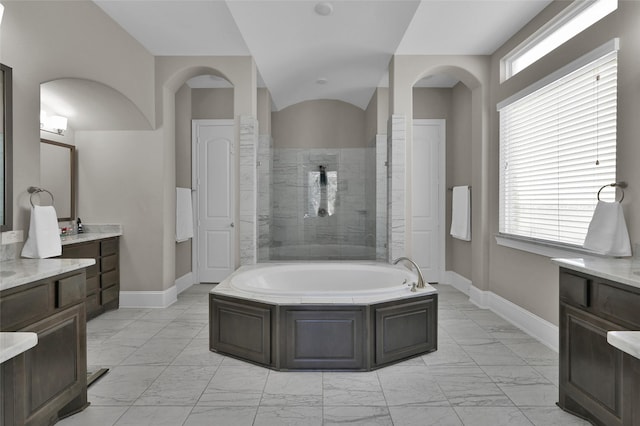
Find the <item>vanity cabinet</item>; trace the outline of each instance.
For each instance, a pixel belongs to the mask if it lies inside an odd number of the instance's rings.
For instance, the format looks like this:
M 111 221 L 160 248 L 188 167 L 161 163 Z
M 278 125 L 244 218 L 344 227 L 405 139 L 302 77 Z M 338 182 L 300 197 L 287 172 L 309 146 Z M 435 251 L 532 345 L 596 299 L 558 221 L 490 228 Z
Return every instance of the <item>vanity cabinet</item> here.
M 560 300 L 560 365 L 559 407 L 589 420 L 594 424 L 605 426 L 640 426 L 640 361 L 610 345 L 607 341 L 607 331 L 640 330 L 640 288 L 634 287 L 573 270 L 560 268 L 559 290 Z
M 95 259 L 95 264 L 87 269 L 87 282 L 86 299 L 87 319 L 91 319 L 108 310 L 119 308 L 119 294 L 120 290 L 119 269 L 119 239 L 115 237 L 79 243 L 64 245 L 61 257 L 66 258 L 90 258 Z
M 24 353 L 5 362 L 1 365 L 2 391 L 0 417 L 3 425 L 51 425 L 61 418 L 81 410 L 87 406 L 87 378 L 85 288 L 86 275 L 83 269 L 4 290 L 0 294 L 0 331 L 36 332 L 38 336 L 38 344 Z

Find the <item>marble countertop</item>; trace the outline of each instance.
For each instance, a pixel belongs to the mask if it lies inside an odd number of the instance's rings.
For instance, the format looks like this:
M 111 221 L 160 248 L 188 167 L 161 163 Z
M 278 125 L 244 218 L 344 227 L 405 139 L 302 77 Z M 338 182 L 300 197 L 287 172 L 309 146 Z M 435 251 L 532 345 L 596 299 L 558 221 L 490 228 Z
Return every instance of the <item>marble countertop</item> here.
M 560 266 L 576 271 L 585 273 L 638 288 L 640 288 L 640 259 L 634 258 L 609 258 L 587 257 L 581 258 L 570 258 L 572 259 L 557 258 L 551 260 Z
M 640 331 L 609 331 L 607 334 L 607 339 L 608 343 L 620 350 L 625 352 L 639 359 L 640 359 Z
M 102 239 L 123 236 L 122 225 L 96 224 L 85 224 L 84 227 L 85 232 L 81 234 L 74 234 L 61 237 L 61 241 L 63 246 Z
M 20 259 L 4 261 L 0 262 L 0 291 L 8 289 L 54 276 L 84 268 L 95 264 L 95 259 L 64 259 L 56 258 L 54 259 Z
M 32 332 L 0 332 L 0 364 L 28 350 L 36 345 L 38 341 L 37 334 Z

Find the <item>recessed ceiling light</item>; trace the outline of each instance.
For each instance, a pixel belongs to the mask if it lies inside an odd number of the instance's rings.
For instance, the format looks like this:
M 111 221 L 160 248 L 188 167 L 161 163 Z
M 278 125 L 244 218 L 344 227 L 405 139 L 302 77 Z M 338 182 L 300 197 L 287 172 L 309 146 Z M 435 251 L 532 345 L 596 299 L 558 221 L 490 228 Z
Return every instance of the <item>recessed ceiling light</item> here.
M 324 85 L 328 83 L 328 79 L 326 78 L 318 78 L 316 81 L 316 83 L 320 85 Z
M 320 2 L 316 4 L 314 9 L 317 14 L 321 16 L 326 16 L 330 15 L 333 11 L 333 5 L 329 2 Z

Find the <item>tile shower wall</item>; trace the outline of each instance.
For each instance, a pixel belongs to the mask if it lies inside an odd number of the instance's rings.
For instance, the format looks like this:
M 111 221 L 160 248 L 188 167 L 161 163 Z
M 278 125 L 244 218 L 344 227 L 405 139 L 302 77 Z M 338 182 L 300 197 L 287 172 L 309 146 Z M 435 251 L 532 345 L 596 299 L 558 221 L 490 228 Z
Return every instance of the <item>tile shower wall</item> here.
M 272 152 L 273 140 L 270 135 L 260 135 L 258 141 L 258 165 L 257 169 L 258 173 L 258 209 L 257 213 L 258 221 L 258 262 L 269 260 L 269 250 L 271 238 L 271 201 L 273 198 L 272 174 L 273 160 Z
M 272 188 L 271 247 L 303 245 L 327 245 L 368 246 L 374 249 L 376 242 L 376 221 L 375 148 L 307 149 L 282 149 L 273 149 Z M 337 172 L 337 187 L 333 215 L 319 216 L 310 199 L 313 193 L 313 187 L 310 183 L 310 174 L 317 173 L 320 165 L 326 166 L 329 187 L 332 173 Z

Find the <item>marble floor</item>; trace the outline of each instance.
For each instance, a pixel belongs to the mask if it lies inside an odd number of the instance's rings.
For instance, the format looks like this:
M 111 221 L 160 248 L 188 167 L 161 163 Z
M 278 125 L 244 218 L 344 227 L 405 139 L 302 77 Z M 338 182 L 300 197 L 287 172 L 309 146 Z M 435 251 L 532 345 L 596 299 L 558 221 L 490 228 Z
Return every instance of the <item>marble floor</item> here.
M 62 426 L 227 425 L 382 425 L 549 426 L 589 425 L 576 417 L 565 413 L 555 406 L 558 393 L 558 358 L 557 354 L 488 310 L 479 309 L 468 301 L 468 297 L 448 285 L 439 285 L 439 328 L 438 351 L 372 372 L 276 372 L 208 351 L 208 285 L 195 285 L 180 295 L 177 303 L 166 309 L 122 309 L 106 313 L 88 323 L 88 356 L 90 368 L 107 366 L 111 370 L 89 389 L 90 408 L 58 423 Z

